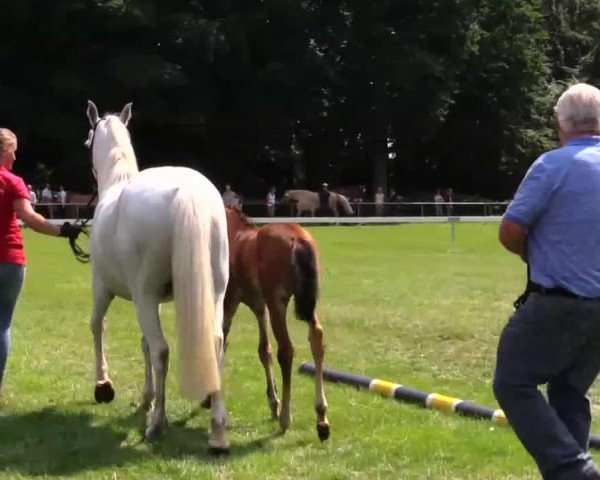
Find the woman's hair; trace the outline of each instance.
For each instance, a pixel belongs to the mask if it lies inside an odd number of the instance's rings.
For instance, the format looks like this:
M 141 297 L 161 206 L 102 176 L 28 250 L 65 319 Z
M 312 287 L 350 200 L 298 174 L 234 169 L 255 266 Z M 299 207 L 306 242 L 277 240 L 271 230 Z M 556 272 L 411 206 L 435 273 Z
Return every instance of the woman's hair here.
M 15 134 L 10 130 L 6 128 L 0 128 L 0 153 L 3 153 L 12 150 L 16 149 L 17 145 L 17 138 Z
M 556 104 L 555 110 L 558 122 L 561 128 L 568 133 L 578 131 L 589 131 L 600 132 L 600 90 L 590 85 L 581 83 L 572 86 L 563 93 Z

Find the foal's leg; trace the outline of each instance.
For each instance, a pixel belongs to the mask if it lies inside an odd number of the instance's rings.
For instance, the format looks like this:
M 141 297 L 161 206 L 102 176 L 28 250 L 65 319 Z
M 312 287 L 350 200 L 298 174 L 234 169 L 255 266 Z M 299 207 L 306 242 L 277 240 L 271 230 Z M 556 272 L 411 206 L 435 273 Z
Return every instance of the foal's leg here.
M 287 328 L 286 319 L 286 315 L 287 305 L 289 301 L 290 295 L 280 296 L 276 293 L 267 300 L 267 304 L 273 332 L 278 344 L 278 350 L 277 357 L 282 373 L 282 405 L 279 420 L 281 429 L 285 432 L 289 427 L 291 423 L 291 375 L 294 352 Z
M 323 383 L 323 362 L 325 350 L 323 342 L 323 330 L 315 314 L 313 320 L 309 325 L 309 339 L 311 350 L 315 364 L 316 393 L 315 396 L 315 408 L 317 415 L 317 429 L 320 440 L 326 440 L 329 436 L 329 423 L 326 416 L 327 404 L 324 392 Z
M 231 327 L 233 318 L 239 306 L 240 300 L 240 295 L 239 291 L 232 288 L 228 287 L 227 293 L 223 302 L 223 331 L 224 353 L 227 349 L 227 341 L 228 337 Z
M 258 355 L 265 371 L 267 387 L 266 392 L 273 420 L 277 420 L 280 402 L 277 396 L 277 391 L 273 377 L 272 366 L 272 352 L 268 337 L 267 329 L 268 313 L 264 305 L 253 309 L 258 322 L 259 332 L 259 338 Z
M 104 353 L 103 340 L 104 325 L 105 315 L 114 296 L 105 288 L 100 280 L 94 278 L 93 285 L 93 297 L 94 305 L 91 320 L 91 328 L 93 336 L 95 355 L 96 383 L 94 394 L 96 402 L 101 403 L 110 403 L 114 398 L 114 391 L 112 383 L 108 376 L 108 368 Z
M 134 302 L 138 321 L 144 337 L 148 345 L 151 364 L 154 371 L 156 390 L 155 403 L 145 435 L 148 440 L 152 440 L 161 434 L 166 424 L 165 401 L 165 386 L 168 369 L 169 349 L 160 325 L 159 310 L 159 303 L 158 298 L 144 296 L 139 298 L 134 298 Z

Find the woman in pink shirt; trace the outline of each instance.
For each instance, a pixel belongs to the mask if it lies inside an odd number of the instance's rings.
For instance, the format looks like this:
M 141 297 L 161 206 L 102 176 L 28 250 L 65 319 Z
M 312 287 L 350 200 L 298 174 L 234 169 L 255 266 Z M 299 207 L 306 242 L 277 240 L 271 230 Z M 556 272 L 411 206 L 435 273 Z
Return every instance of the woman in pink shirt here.
M 18 176 L 10 172 L 16 159 L 17 137 L 12 131 L 0 127 L 0 392 L 10 344 L 10 329 L 14 310 L 24 279 L 26 261 L 21 230 L 17 222 L 17 217 L 34 230 L 49 235 L 76 238 L 81 229 L 66 222 L 61 226 L 47 222 L 45 218 L 33 210 L 30 201 L 30 194 L 23 180 Z

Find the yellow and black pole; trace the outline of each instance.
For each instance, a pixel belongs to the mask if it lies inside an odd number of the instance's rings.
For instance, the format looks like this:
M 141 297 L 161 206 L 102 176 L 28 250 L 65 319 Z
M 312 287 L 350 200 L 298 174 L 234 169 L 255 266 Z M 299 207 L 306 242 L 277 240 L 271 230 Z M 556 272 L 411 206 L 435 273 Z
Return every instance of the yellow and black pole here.
M 490 420 L 498 425 L 509 426 L 504 413 L 501 409 L 495 409 L 450 396 L 437 393 L 429 393 L 408 387 L 400 384 L 334 369 L 327 367 L 323 367 L 323 375 L 325 380 L 341 383 L 372 391 L 399 401 L 406 402 L 425 407 L 459 414 L 467 417 Z M 299 367 L 300 373 L 314 375 L 315 371 L 314 363 L 304 362 Z M 600 435 L 590 435 L 590 448 L 600 448 Z

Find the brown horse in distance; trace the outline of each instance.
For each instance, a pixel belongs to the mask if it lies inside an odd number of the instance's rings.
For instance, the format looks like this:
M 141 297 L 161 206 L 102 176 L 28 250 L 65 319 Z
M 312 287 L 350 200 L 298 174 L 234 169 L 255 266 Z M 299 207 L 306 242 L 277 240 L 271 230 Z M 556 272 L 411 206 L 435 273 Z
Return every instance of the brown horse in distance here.
M 286 312 L 290 297 L 294 296 L 296 317 L 308 323 L 309 331 L 308 338 L 316 369 L 316 384 L 315 407 L 317 418 L 317 430 L 320 440 L 326 440 L 329 436 L 329 423 L 326 416 L 327 404 L 323 387 L 323 362 L 324 354 L 323 331 L 316 314 L 316 307 L 319 291 L 319 272 L 318 251 L 314 240 L 306 230 L 297 224 L 269 224 L 259 228 L 251 223 L 243 213 L 233 208 L 226 208 L 230 251 L 230 276 L 224 304 L 224 338 L 227 339 L 233 317 L 241 301 L 250 308 L 258 319 L 259 335 L 258 353 L 266 374 L 267 396 L 273 419 L 279 419 L 281 430 L 285 432 L 289 428 L 291 421 L 291 377 L 294 352 L 286 324 Z M 282 373 L 283 389 L 281 411 L 272 372 L 272 355 L 267 333 L 268 318 L 278 345 L 277 357 Z

